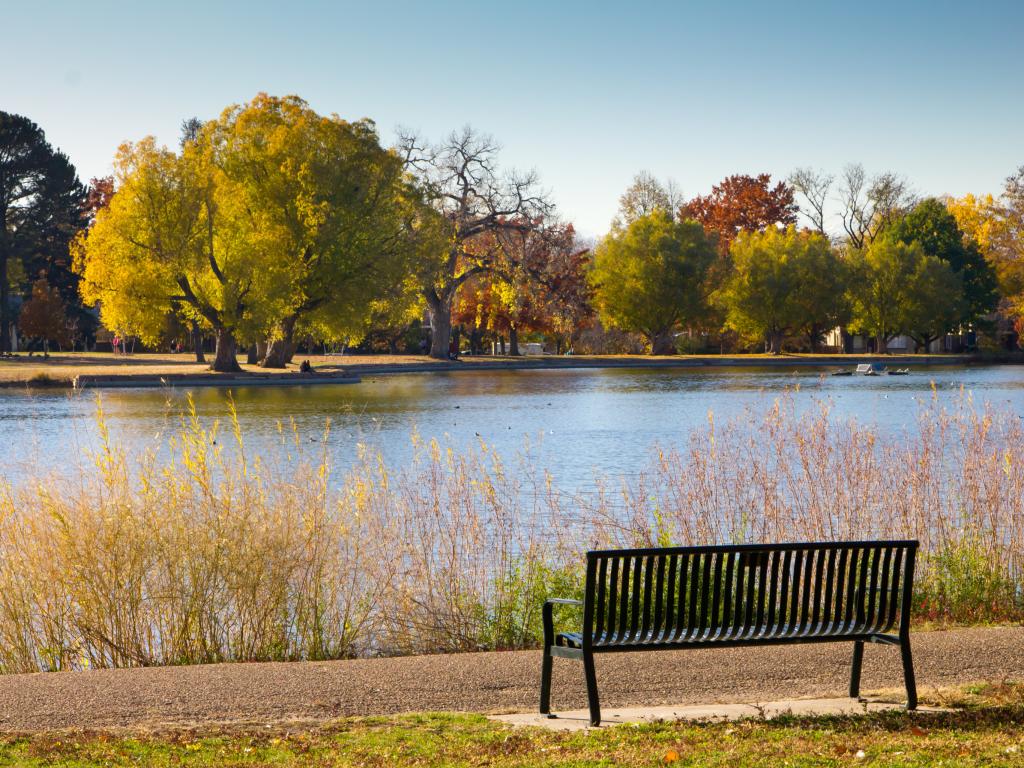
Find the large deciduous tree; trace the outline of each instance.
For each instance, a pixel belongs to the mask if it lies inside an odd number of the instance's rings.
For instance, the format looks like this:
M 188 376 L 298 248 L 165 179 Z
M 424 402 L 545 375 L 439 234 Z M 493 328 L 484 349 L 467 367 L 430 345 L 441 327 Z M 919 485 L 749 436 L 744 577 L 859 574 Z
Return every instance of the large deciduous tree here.
M 245 218 L 259 213 L 241 208 L 238 201 L 225 195 L 208 143 L 189 143 L 179 155 L 149 139 L 121 146 L 115 161 L 116 192 L 107 207 L 99 211 L 92 227 L 75 242 L 75 265 L 82 276 L 82 296 L 88 303 L 100 303 L 103 322 L 118 333 L 136 335 L 149 342 L 158 341 L 167 314 L 177 308 L 204 322 L 216 335 L 216 353 L 212 368 L 220 372 L 237 371 L 236 337 L 267 326 L 267 309 L 280 299 L 282 281 L 276 264 L 245 237 Z
M 927 353 L 930 343 L 956 330 L 961 322 L 967 300 L 962 277 L 954 271 L 949 263 L 933 255 L 925 253 L 915 266 L 910 278 L 907 294 L 900 314 L 902 331 L 913 339 L 919 350 Z
M 875 337 L 879 353 L 885 351 L 888 340 L 903 331 L 903 315 L 916 268 L 925 255 L 918 244 L 909 245 L 889 238 L 878 238 L 868 248 L 851 252 L 850 257 L 852 276 L 850 287 L 850 296 L 852 311 L 851 330 Z
M 380 145 L 374 124 L 367 120 L 348 122 L 336 116 L 321 116 L 295 95 L 281 98 L 260 94 L 250 103 L 229 108 L 216 120 L 203 126 L 199 135 L 208 135 L 214 163 L 221 174 L 222 193 L 245 212 L 246 240 L 272 261 L 284 289 L 273 317 L 268 350 L 262 365 L 281 369 L 293 356 L 295 327 L 308 319 L 341 335 L 359 335 L 370 317 L 369 303 L 405 278 L 414 252 L 406 231 L 416 217 L 414 190 L 404 181 L 403 158 Z
M 889 235 L 878 238 L 866 249 L 851 253 L 853 276 L 850 283 L 850 297 L 852 308 L 851 328 L 855 331 L 870 334 L 876 338 L 878 351 L 885 351 L 888 340 L 901 333 L 909 335 L 926 350 L 930 342 L 956 328 L 965 298 L 961 279 L 948 262 L 926 252 L 918 241 L 907 243 Z
M 918 243 L 926 254 L 936 257 L 947 263 L 962 282 L 964 300 L 960 305 L 962 313 L 956 324 L 966 325 L 974 323 L 995 309 L 998 301 L 996 272 L 985 259 L 977 242 L 966 236 L 945 204 L 933 197 L 920 201 L 910 212 L 890 225 L 888 232 L 892 237 L 904 243 Z
M 707 273 L 716 257 L 714 242 L 696 221 L 676 221 L 668 211 L 656 210 L 640 217 L 627 227 L 615 229 L 596 247 L 592 279 L 601 320 L 606 325 L 641 334 L 647 340 L 651 354 L 670 354 L 674 352 L 674 331 L 682 325 L 699 323 L 707 309 Z
M 15 275 L 37 275 L 44 272 L 50 285 L 60 292 L 65 303 L 77 303 L 76 279 L 70 269 L 67 245 L 84 222 L 82 215 L 86 192 L 68 158 L 48 144 L 42 129 L 27 117 L 0 111 L 0 351 L 10 351 L 12 323 L 11 278 Z
M 266 365 L 283 367 L 291 355 L 294 330 L 301 321 L 338 334 L 362 332 L 372 313 L 372 305 L 405 277 L 418 242 L 412 231 L 420 221 L 431 216 L 403 175 L 403 158 L 380 147 L 372 122 L 348 123 L 335 116 L 319 116 L 297 97 L 274 98 L 260 93 L 251 103 L 227 108 L 216 121 L 188 123 L 179 153 L 156 146 L 152 139 L 123 147 L 117 161 L 117 192 L 79 244 L 79 265 L 87 283 L 82 294 L 100 303 L 104 319 L 113 328 L 155 341 L 169 310 L 211 328 L 218 339 L 214 370 L 237 371 L 236 342 L 271 337 Z
M 742 175 L 732 175 L 713 187 L 710 194 L 693 198 L 681 207 L 679 213 L 680 219 L 693 219 L 702 224 L 705 230 L 717 234 L 722 253 L 727 253 L 734 239 L 742 231 L 763 231 L 769 227 L 795 224 L 798 211 L 792 187 L 781 181 L 772 186 L 770 174 L 763 173 L 756 176 Z
M 800 231 L 791 226 L 784 230 L 770 228 L 762 232 L 744 232 L 737 237 L 732 247 L 733 272 L 718 297 L 725 310 L 727 325 L 745 336 L 765 340 L 771 354 L 780 354 L 786 335 L 799 331 L 808 334 L 813 346 L 824 329 L 835 326 L 842 319 L 845 284 L 841 262 L 835 255 L 827 238 L 819 233 Z
M 1016 174 L 1008 178 L 1003 194 L 997 198 L 992 195 L 975 196 L 970 194 L 958 199 L 950 199 L 945 202 L 961 230 L 976 243 L 996 274 L 1000 296 L 999 312 L 1014 325 L 1018 335 L 1024 333 L 1024 166 Z
M 501 233 L 502 264 L 486 274 L 477 275 L 466 283 L 457 300 L 454 317 L 479 333 L 486 330 L 509 334 L 510 355 L 519 355 L 518 338 L 520 332 L 529 331 L 553 335 L 558 352 L 592 316 L 592 293 L 587 276 L 589 261 L 588 251 L 578 245 L 573 225 L 554 223 L 543 227 Z
M 445 238 L 433 258 L 425 259 L 419 271 L 423 295 L 429 311 L 431 324 L 431 356 L 440 359 L 448 358 L 452 327 L 452 310 L 456 295 L 463 284 L 473 276 L 493 272 L 498 266 L 505 266 L 500 235 L 510 232 L 525 231 L 542 226 L 553 210 L 553 205 L 540 189 L 535 173 L 502 175 L 497 168 L 498 147 L 493 140 L 466 127 L 435 146 L 424 145 L 412 136 L 403 137 L 402 145 L 408 167 L 415 172 L 428 199 L 445 224 Z

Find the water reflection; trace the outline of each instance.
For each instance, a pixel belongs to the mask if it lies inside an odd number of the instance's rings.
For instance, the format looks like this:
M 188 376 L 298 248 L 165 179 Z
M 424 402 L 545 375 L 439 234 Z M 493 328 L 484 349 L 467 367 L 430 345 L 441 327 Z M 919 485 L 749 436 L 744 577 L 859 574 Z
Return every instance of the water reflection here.
M 232 392 L 249 448 L 265 451 L 280 443 L 279 423 L 288 431 L 293 421 L 302 441 L 318 442 L 328 419 L 333 423 L 328 448 L 341 467 L 353 461 L 359 442 L 381 450 L 390 463 L 400 466 L 412 458 L 411 433 L 444 440 L 459 448 L 483 439 L 508 457 L 530 444 L 532 453 L 567 487 L 587 485 L 595 472 L 620 476 L 632 474 L 649 462 L 653 445 L 678 444 L 712 412 L 720 422 L 747 410 L 767 410 L 780 393 L 789 392 L 796 409 L 811 407 L 816 400 L 830 399 L 838 417 L 855 416 L 893 430 L 913 427 L 917 401 L 934 396 L 952 402 L 964 390 L 978 400 L 1024 413 L 1024 368 L 1009 366 L 923 369 L 905 377 L 830 377 L 815 369 L 717 369 L 710 371 L 632 369 L 536 371 L 369 376 L 359 385 L 240 388 Z M 0 462 L 5 474 L 16 476 L 24 465 L 60 469 L 79 460 L 96 442 L 94 393 L 27 392 L 8 390 L 0 392 Z M 160 445 L 176 428 L 186 404 L 186 390 L 110 390 L 103 393 L 103 407 L 113 435 L 136 451 Z M 227 416 L 224 390 L 200 389 L 191 392 L 198 415 L 207 423 Z

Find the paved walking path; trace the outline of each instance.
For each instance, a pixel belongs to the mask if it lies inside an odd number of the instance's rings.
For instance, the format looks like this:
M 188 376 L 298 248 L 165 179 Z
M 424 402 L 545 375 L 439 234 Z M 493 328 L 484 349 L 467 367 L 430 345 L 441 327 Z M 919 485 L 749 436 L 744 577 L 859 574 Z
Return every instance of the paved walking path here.
M 239 664 L 0 676 L 0 731 L 24 731 L 63 728 L 153 728 L 236 723 L 317 723 L 343 716 L 425 711 L 529 712 L 536 706 L 540 655 L 535 651 L 318 662 Z M 597 658 L 598 679 L 604 707 L 759 702 L 816 696 L 839 697 L 846 692 L 852 643 L 610 655 Z M 918 633 L 912 636 L 919 691 L 970 682 L 1024 679 L 1024 628 L 997 628 Z M 862 690 L 897 689 L 902 686 L 898 649 L 882 646 L 867 646 Z M 562 711 L 586 706 L 580 664 L 556 658 L 553 705 Z

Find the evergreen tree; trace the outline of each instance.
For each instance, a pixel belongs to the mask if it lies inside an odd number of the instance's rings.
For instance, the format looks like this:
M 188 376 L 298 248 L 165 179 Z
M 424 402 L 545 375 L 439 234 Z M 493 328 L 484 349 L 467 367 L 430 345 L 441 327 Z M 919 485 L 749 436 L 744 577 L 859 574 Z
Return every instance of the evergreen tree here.
M 12 285 L 12 278 L 20 275 L 45 276 L 48 284 L 58 290 L 80 330 L 89 332 L 93 317 L 83 310 L 77 296 L 78 277 L 71 271 L 68 244 L 82 225 L 86 192 L 67 156 L 53 148 L 47 141 L 41 128 L 26 117 L 0 111 L 0 351 L 11 351 L 11 329 L 14 318 L 12 295 L 20 295 L 27 286 Z

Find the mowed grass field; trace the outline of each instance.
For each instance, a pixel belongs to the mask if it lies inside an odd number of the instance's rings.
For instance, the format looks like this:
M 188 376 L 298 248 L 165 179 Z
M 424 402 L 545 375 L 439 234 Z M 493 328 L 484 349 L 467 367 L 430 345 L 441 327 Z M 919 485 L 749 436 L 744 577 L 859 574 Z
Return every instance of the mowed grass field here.
M 0 359 L 0 382 L 38 382 L 45 377 L 58 382 L 69 381 L 78 375 L 103 376 L 188 374 L 195 375 L 209 373 L 209 363 L 196 363 L 193 353 L 144 353 L 128 355 L 114 355 L 110 353 L 53 353 L 47 358 L 37 354 L 31 356 L 23 352 L 15 358 Z M 374 364 L 388 363 L 411 364 L 430 362 L 427 356 L 367 356 L 363 357 L 299 356 L 287 370 L 262 368 L 245 364 L 245 356 L 239 357 L 243 371 L 265 375 L 295 372 L 302 360 L 309 359 L 316 368 L 332 371 L 354 362 Z M 206 360 L 213 361 L 210 353 Z
M 875 359 L 883 362 L 910 359 L 902 356 L 850 355 L 848 361 L 842 356 L 799 354 L 787 354 L 781 357 L 764 354 L 728 355 L 724 357 L 699 355 L 656 356 L 640 355 L 617 355 L 557 357 L 552 355 L 540 357 L 480 356 L 461 356 L 458 362 L 436 360 L 424 355 L 310 355 L 299 353 L 287 369 L 267 369 L 245 364 L 245 355 L 238 358 L 244 372 L 277 375 L 296 372 L 302 361 L 309 360 L 315 370 L 324 373 L 337 373 L 347 370 L 372 373 L 374 368 L 445 368 L 492 367 L 501 368 L 542 364 L 554 367 L 570 367 L 575 363 L 589 366 L 658 365 L 677 363 L 682 366 L 706 360 L 713 365 L 765 365 L 773 362 L 798 360 L 809 365 L 850 365 L 857 361 Z M 127 355 L 114 355 L 108 352 L 81 353 L 63 352 L 51 353 L 49 357 L 22 352 L 13 358 L 0 358 L 0 384 L 68 384 L 77 376 L 107 376 L 198 375 L 210 373 L 208 363 L 196 363 L 192 353 L 142 353 Z M 934 364 L 961 364 L 965 357 L 952 355 L 913 355 L 912 360 Z M 213 355 L 209 353 L 206 360 L 212 361 Z
M 849 765 L 906 766 L 973 766 L 1020 765 L 1024 759 L 1024 686 L 1004 683 L 962 689 L 933 697 L 928 703 L 956 707 L 955 711 L 906 713 L 894 711 L 861 716 L 798 718 L 711 723 L 660 723 L 634 726 L 620 725 L 593 731 L 570 733 L 504 726 L 474 714 L 421 714 L 340 720 L 317 729 L 241 726 L 120 735 L 108 732 L 82 732 L 3 737 L 0 741 L 0 765 L 85 767 L 100 766 L 511 766 L 816 766 Z

